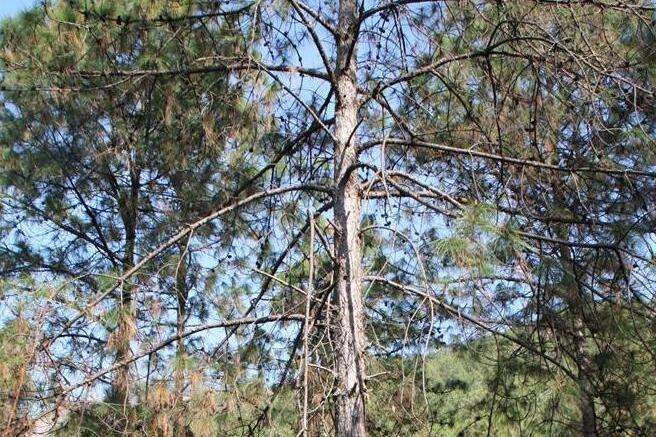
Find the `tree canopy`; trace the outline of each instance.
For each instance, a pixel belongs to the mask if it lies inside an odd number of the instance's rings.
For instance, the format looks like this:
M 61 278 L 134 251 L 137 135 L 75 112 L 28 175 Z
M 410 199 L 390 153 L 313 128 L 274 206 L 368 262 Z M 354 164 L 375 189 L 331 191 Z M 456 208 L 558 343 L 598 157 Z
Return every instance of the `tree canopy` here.
M 0 24 L 0 394 L 2 435 L 84 435 L 220 436 L 229 435 L 502 435 L 649 435 L 656 425 L 656 386 L 650 374 L 656 364 L 654 261 L 656 214 L 655 93 L 656 67 L 656 6 L 649 0 L 590 1 L 284 0 L 48 0 Z

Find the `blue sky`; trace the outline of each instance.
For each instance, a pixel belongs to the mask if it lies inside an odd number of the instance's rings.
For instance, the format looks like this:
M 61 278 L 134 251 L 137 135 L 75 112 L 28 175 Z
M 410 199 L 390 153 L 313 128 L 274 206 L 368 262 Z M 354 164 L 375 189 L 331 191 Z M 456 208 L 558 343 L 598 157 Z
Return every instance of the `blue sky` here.
M 8 17 L 14 15 L 19 12 L 37 3 L 37 0 L 0 0 L 0 19 Z

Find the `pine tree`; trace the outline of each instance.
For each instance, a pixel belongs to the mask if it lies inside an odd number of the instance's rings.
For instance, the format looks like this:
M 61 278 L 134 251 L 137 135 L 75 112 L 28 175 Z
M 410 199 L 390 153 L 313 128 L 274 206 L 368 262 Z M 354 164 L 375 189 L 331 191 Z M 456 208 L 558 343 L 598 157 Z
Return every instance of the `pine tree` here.
M 117 1 L 50 2 L 3 24 L 3 232 L 7 242 L 2 253 L 3 275 L 27 272 L 40 280 L 70 283 L 56 298 L 39 351 L 48 357 L 31 372 L 48 374 L 38 408 L 45 412 L 67 402 L 79 427 L 84 420 L 77 396 L 111 385 L 110 403 L 96 403 L 94 427 L 166 435 L 205 435 L 250 433 L 363 435 L 389 430 L 381 417 L 400 417 L 407 432 L 430 434 L 434 426 L 445 428 L 428 401 L 442 390 L 459 390 L 463 384 L 431 385 L 429 359 L 446 366 L 439 350 L 447 343 L 482 349 L 481 367 L 494 355 L 488 398 L 459 431 L 537 428 L 546 423 L 566 433 L 599 434 L 640 430 L 650 419 L 631 419 L 627 405 L 637 405 L 638 374 L 617 375 L 622 366 L 645 369 L 653 336 L 644 332 L 653 314 L 651 235 L 654 198 L 652 6 L 646 2 L 577 2 L 301 1 Z M 515 383 L 521 378 L 543 384 L 545 396 L 532 396 Z M 389 406 L 378 397 L 390 381 L 399 386 Z M 613 306 L 620 309 L 614 329 L 602 324 Z M 120 407 L 112 420 L 102 411 L 110 404 Z M 622 358 L 617 350 L 631 351 L 642 363 Z M 459 360 L 481 356 L 458 352 Z M 641 340 L 631 344 L 625 329 Z M 405 412 L 390 411 L 397 400 Z

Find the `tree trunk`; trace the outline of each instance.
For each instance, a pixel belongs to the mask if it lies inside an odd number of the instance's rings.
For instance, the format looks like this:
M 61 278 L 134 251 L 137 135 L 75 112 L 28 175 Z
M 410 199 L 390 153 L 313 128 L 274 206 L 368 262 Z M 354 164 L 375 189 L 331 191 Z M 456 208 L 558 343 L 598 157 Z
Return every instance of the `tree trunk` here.
M 566 274 L 569 278 L 569 286 L 565 298 L 572 317 L 572 340 L 574 356 L 577 368 L 577 384 L 580 392 L 579 409 L 581 416 L 581 429 L 583 437 L 597 437 L 596 422 L 596 416 L 593 398 L 591 394 L 592 386 L 590 382 L 591 363 L 586 348 L 584 309 L 583 299 L 575 272 L 575 261 L 571 255 L 569 247 L 560 244 L 561 260 Z M 567 234 L 560 228 L 557 236 L 562 239 L 566 239 Z
M 136 245 L 137 213 L 140 177 L 140 172 L 130 159 L 130 176 L 131 182 L 130 191 L 123 196 L 119 196 L 119 210 L 125 231 L 125 252 L 123 260 L 123 266 L 124 272 L 129 270 L 134 266 Z M 135 321 L 132 297 L 134 290 L 134 279 L 129 279 L 121 289 L 119 315 L 116 336 L 116 351 L 115 362 L 121 362 L 127 360 L 131 357 L 130 343 L 135 333 Z M 126 406 L 129 401 L 130 373 L 130 366 L 126 365 L 117 370 L 117 375 L 112 386 L 111 402 Z
M 365 344 L 364 323 L 364 308 L 362 290 L 362 252 L 360 236 L 361 200 L 356 165 L 358 161 L 358 155 L 355 133 L 357 126 L 357 108 L 356 49 L 357 9 L 355 0 L 341 0 L 339 10 L 336 80 L 335 135 L 335 182 L 334 217 L 337 228 L 335 242 L 336 258 L 334 304 L 337 309 L 334 324 L 336 388 L 336 412 L 335 423 L 337 436 L 365 436 L 365 372 L 363 356 Z
M 585 349 L 585 345 L 584 324 L 581 315 L 577 314 L 574 320 L 574 335 L 575 357 L 578 369 L 577 372 L 578 384 L 580 391 L 579 407 L 581 415 L 582 425 L 582 435 L 585 437 L 593 437 L 597 436 L 596 423 L 596 415 L 593 398 L 590 394 L 592 387 L 589 380 L 589 373 L 591 369 L 591 365 L 589 357 Z
M 188 290 L 186 281 L 187 269 L 185 258 L 187 243 L 190 240 L 187 238 L 183 244 L 179 244 L 180 258 L 178 266 L 175 273 L 177 306 L 176 329 L 176 333 L 178 337 L 176 356 L 177 360 L 174 379 L 176 400 L 175 437 L 182 437 L 187 435 L 185 424 L 186 409 L 184 407 L 184 398 L 186 362 L 186 349 L 184 339 L 181 334 L 184 334 L 187 315 L 187 308 Z

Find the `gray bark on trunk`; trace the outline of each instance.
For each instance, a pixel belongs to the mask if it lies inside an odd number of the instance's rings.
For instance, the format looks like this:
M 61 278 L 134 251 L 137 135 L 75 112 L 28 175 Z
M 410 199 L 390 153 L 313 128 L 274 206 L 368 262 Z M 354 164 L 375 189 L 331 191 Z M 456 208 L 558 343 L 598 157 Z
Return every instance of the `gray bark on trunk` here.
M 334 319 L 335 367 L 337 384 L 335 425 L 337 437 L 365 436 L 365 372 L 363 355 L 365 346 L 364 327 L 364 307 L 362 291 L 362 250 L 360 237 L 361 199 L 357 172 L 353 167 L 359 162 L 355 134 L 358 108 L 356 71 L 357 9 L 356 0 L 341 0 L 339 10 L 336 82 L 335 136 L 335 195 L 334 216 L 337 229 L 335 243 L 336 257 L 334 303 L 337 309 Z

